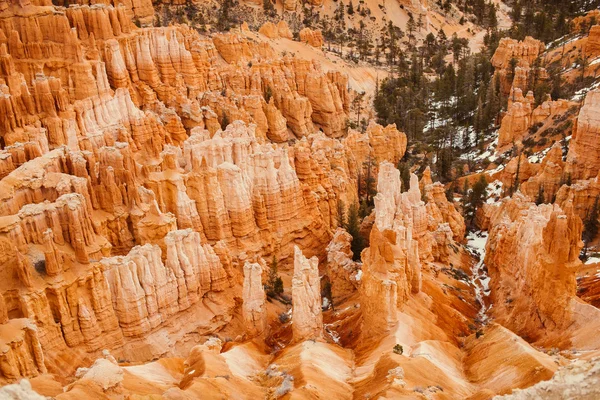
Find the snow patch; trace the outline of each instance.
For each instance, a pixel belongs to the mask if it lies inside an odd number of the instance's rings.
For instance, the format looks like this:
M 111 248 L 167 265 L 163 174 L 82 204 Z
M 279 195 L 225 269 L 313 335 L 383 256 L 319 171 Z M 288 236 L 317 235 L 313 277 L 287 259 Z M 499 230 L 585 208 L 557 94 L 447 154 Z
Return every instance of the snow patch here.
M 471 273 L 472 271 L 471 283 L 474 287 L 476 298 L 481 306 L 477 316 L 482 323 L 486 323 L 488 319 L 487 311 L 488 311 L 483 297 L 489 295 L 490 291 L 489 285 L 490 279 L 485 269 L 484 261 L 486 253 L 486 246 L 488 238 L 488 232 L 480 232 L 470 232 L 467 236 L 467 249 L 475 256 L 479 256 L 479 261 L 472 266 Z
M 362 269 L 357 271 L 355 277 L 353 278 L 357 281 L 361 281 L 361 280 L 363 273 Z
M 600 258 L 596 257 L 591 257 L 587 259 L 585 263 L 587 266 L 587 264 L 591 264 L 600 263 Z
M 494 181 L 488 184 L 487 188 L 488 198 L 486 201 L 487 204 L 493 204 L 500 200 L 500 198 L 502 195 L 503 189 L 503 185 L 501 181 L 497 180 Z

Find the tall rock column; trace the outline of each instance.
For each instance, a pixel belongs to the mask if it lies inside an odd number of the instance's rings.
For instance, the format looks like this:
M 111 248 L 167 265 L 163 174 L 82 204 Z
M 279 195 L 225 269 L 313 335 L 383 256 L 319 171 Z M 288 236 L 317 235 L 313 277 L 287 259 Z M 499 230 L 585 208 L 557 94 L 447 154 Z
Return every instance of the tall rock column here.
M 265 300 L 265 292 L 262 283 L 262 269 L 261 264 L 246 262 L 244 266 L 244 274 L 243 291 L 242 296 L 243 300 L 242 311 L 245 323 L 246 322 L 249 335 L 254 336 L 260 335 L 265 331 L 267 324 L 267 318 Z
M 600 136 L 600 106 L 600 88 L 587 93 L 584 104 L 579 113 L 567 156 L 567 171 L 573 179 L 588 179 L 596 177 L 600 171 L 600 142 L 598 139 Z
M 295 245 L 294 250 L 294 273 L 292 281 L 293 323 L 293 336 L 295 341 L 300 341 L 322 337 L 323 320 L 322 316 L 320 287 L 318 265 L 318 260 L 316 256 L 308 259 L 304 256 L 299 248 Z
M 44 247 L 45 246 L 44 252 L 46 271 L 47 275 L 54 276 L 59 274 L 63 271 L 62 261 L 59 256 L 58 252 L 54 243 L 53 232 L 50 228 L 43 232 Z

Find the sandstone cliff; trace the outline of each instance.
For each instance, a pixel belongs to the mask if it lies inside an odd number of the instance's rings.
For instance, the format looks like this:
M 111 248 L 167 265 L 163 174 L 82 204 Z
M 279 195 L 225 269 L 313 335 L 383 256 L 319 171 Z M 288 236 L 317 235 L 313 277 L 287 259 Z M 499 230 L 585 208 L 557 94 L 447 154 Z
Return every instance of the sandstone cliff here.
M 295 246 L 294 253 L 294 273 L 292 279 L 293 322 L 293 335 L 295 341 L 302 341 L 308 339 L 314 339 L 322 336 L 323 325 L 321 308 L 322 304 L 321 299 L 319 271 L 318 268 L 318 259 L 315 257 L 308 259 L 304 256 L 299 248 Z
M 523 41 L 519 41 L 508 38 L 502 38 L 491 60 L 492 64 L 496 70 L 495 73 L 500 80 L 501 89 L 504 95 L 508 95 L 511 89 L 517 89 L 526 90 L 530 72 L 534 66 L 534 62 L 545 49 L 544 44 L 540 41 L 528 36 Z M 539 79 L 547 79 L 547 73 L 542 67 L 538 72 Z
M 600 171 L 600 165 L 598 161 L 600 156 L 600 145 L 598 139 L 600 132 L 600 112 L 598 111 L 600 107 L 600 90 L 593 90 L 588 93 L 580 110 L 577 119 L 576 127 L 574 131 L 567 156 L 567 170 L 571 175 L 573 179 L 585 179 L 594 178 Z
M 565 348 L 594 348 L 598 345 L 596 337 L 584 334 L 597 328 L 598 309 L 582 302 L 576 296 L 575 274 L 581 262 L 578 257 L 581 246 L 581 220 L 573 213 L 571 204 L 565 204 L 565 211 L 556 205 L 533 205 L 517 193 L 513 198 L 504 200 L 493 211 L 485 261 L 491 279 L 490 286 L 492 290 L 493 312 L 497 321 L 520 335 L 540 343 L 553 343 Z
M 281 59 L 270 45 L 249 40 L 240 32 L 203 36 L 187 26 L 148 27 L 155 14 L 149 2 L 80 4 L 64 8 L 45 2 L 1 2 L 0 51 L 0 138 L 0 265 L 5 312 L 4 327 L 16 334 L 5 339 L 19 354 L 8 352 L 2 379 L 11 380 L 48 371 L 70 374 L 89 357 L 95 357 L 107 342 L 116 356 L 139 362 L 172 352 L 191 330 L 200 335 L 216 331 L 238 316 L 237 307 L 243 303 L 244 262 L 277 254 L 282 260 L 293 254 L 294 245 L 299 245 L 307 256 L 325 256 L 325 248 L 338 224 L 336 201 L 341 198 L 348 204 L 355 199 L 359 167 L 353 150 L 336 138 L 345 134 L 349 109 L 348 78 L 339 72 L 323 70 L 318 62 L 289 56 Z M 248 273 L 246 319 L 251 322 L 250 336 L 265 330 L 256 273 Z M 394 160 L 401 158 L 406 148 L 404 134 L 386 127 L 395 144 L 404 137 L 404 145 L 389 146 L 388 139 L 376 134 L 365 136 L 368 150 Z M 292 37 L 286 23 L 265 27 L 265 32 L 277 31 L 278 37 Z
M 248 333 L 252 335 L 259 335 L 263 333 L 267 325 L 266 303 L 266 298 L 262 282 L 262 267 L 257 263 L 252 263 L 246 262 L 244 266 L 244 277 L 243 292 L 242 296 L 243 300 L 243 314 L 245 322 L 248 324 Z

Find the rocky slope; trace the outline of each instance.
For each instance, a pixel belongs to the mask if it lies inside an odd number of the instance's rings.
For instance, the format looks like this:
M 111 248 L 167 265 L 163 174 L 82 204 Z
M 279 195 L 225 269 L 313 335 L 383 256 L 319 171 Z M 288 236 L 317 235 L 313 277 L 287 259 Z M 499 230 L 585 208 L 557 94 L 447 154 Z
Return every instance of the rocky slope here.
M 490 238 L 477 248 L 465 245 L 466 221 L 427 168 L 420 179 L 412 173 L 406 188 L 397 166 L 407 150 L 407 136 L 392 125 L 384 127 L 372 122 L 361 133 L 348 128 L 354 89 L 360 89 L 347 63 L 336 68 L 300 55 L 317 53 L 324 42 L 319 30 L 304 29 L 296 42 L 287 23 L 263 24 L 259 34 L 242 25 L 227 33 L 204 35 L 184 24 L 153 28 L 154 6 L 146 1 L 59 6 L 45 0 L 0 1 L 0 343 L 0 397 L 35 396 L 34 392 L 59 399 L 156 397 L 176 399 L 209 398 L 490 398 L 549 379 L 570 356 L 546 353 L 547 349 L 598 351 L 598 309 L 576 297 L 583 213 L 596 191 L 597 91 L 590 92 L 578 114 L 566 162 L 560 146 L 553 147 L 539 166 L 519 159 L 505 170 L 521 170 L 522 191 L 531 198 L 544 186 L 557 203 L 536 206 L 520 194 L 484 209 L 482 218 Z M 503 39 L 492 61 L 511 102 L 500 132 L 502 145 L 525 141 L 530 127 L 562 118 L 577 104 L 564 100 L 546 101 L 536 108 L 524 90 L 528 72 L 543 48 L 530 37 L 521 43 Z M 369 241 L 359 257 L 343 224 L 345 209 L 366 194 L 361 232 Z M 274 274 L 280 273 L 284 292 L 267 296 Z M 428 2 L 404 2 L 414 13 L 425 13 Z M 565 172 L 579 182 L 562 186 Z M 282 55 L 286 45 L 304 52 Z M 512 58 L 519 60 L 513 77 L 510 70 Z M 300 6 L 287 0 L 282 6 L 290 10 Z M 595 52 L 592 35 L 586 45 Z
M 244 295 L 251 303 L 244 313 L 258 335 L 262 331 L 259 276 L 242 278 L 245 264 L 251 275 L 261 257 L 292 258 L 294 245 L 300 245 L 309 256 L 325 257 L 325 248 L 338 224 L 336 205 L 340 198 L 348 204 L 356 198 L 356 182 L 365 157 L 396 162 L 404 153 L 406 137 L 392 127 L 371 126 L 361 138 L 333 140 L 344 133 L 349 103 L 346 77 L 338 72 L 322 72 L 318 63 L 290 57 L 280 58 L 267 43 L 256 43 L 237 33 L 204 37 L 184 26 L 138 29 L 129 18 L 148 16 L 143 6 L 81 5 L 64 8 L 44 4 L 3 2 L 0 47 L 2 96 L 0 222 L 3 321 L 7 331 L 22 333 L 2 335 L 9 345 L 2 368 L 4 379 L 63 371 L 70 373 L 109 344 L 117 358 L 144 361 L 175 352 L 177 345 L 189 331 L 200 335 L 216 331 L 230 321 Z

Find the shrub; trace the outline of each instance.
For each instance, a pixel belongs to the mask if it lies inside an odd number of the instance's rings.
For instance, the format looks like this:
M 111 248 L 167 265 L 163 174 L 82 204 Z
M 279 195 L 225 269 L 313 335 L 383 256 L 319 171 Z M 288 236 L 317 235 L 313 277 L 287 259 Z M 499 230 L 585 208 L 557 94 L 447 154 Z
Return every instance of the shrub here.
M 35 270 L 41 275 L 46 275 L 46 263 L 44 259 L 43 259 L 36 261 L 34 265 Z
M 396 354 L 402 355 L 403 353 L 403 346 L 399 344 L 396 344 L 393 349 L 393 352 Z
M 283 324 L 288 322 L 289 320 L 289 315 L 285 312 L 283 312 L 279 314 L 278 318 L 280 322 L 281 323 Z

